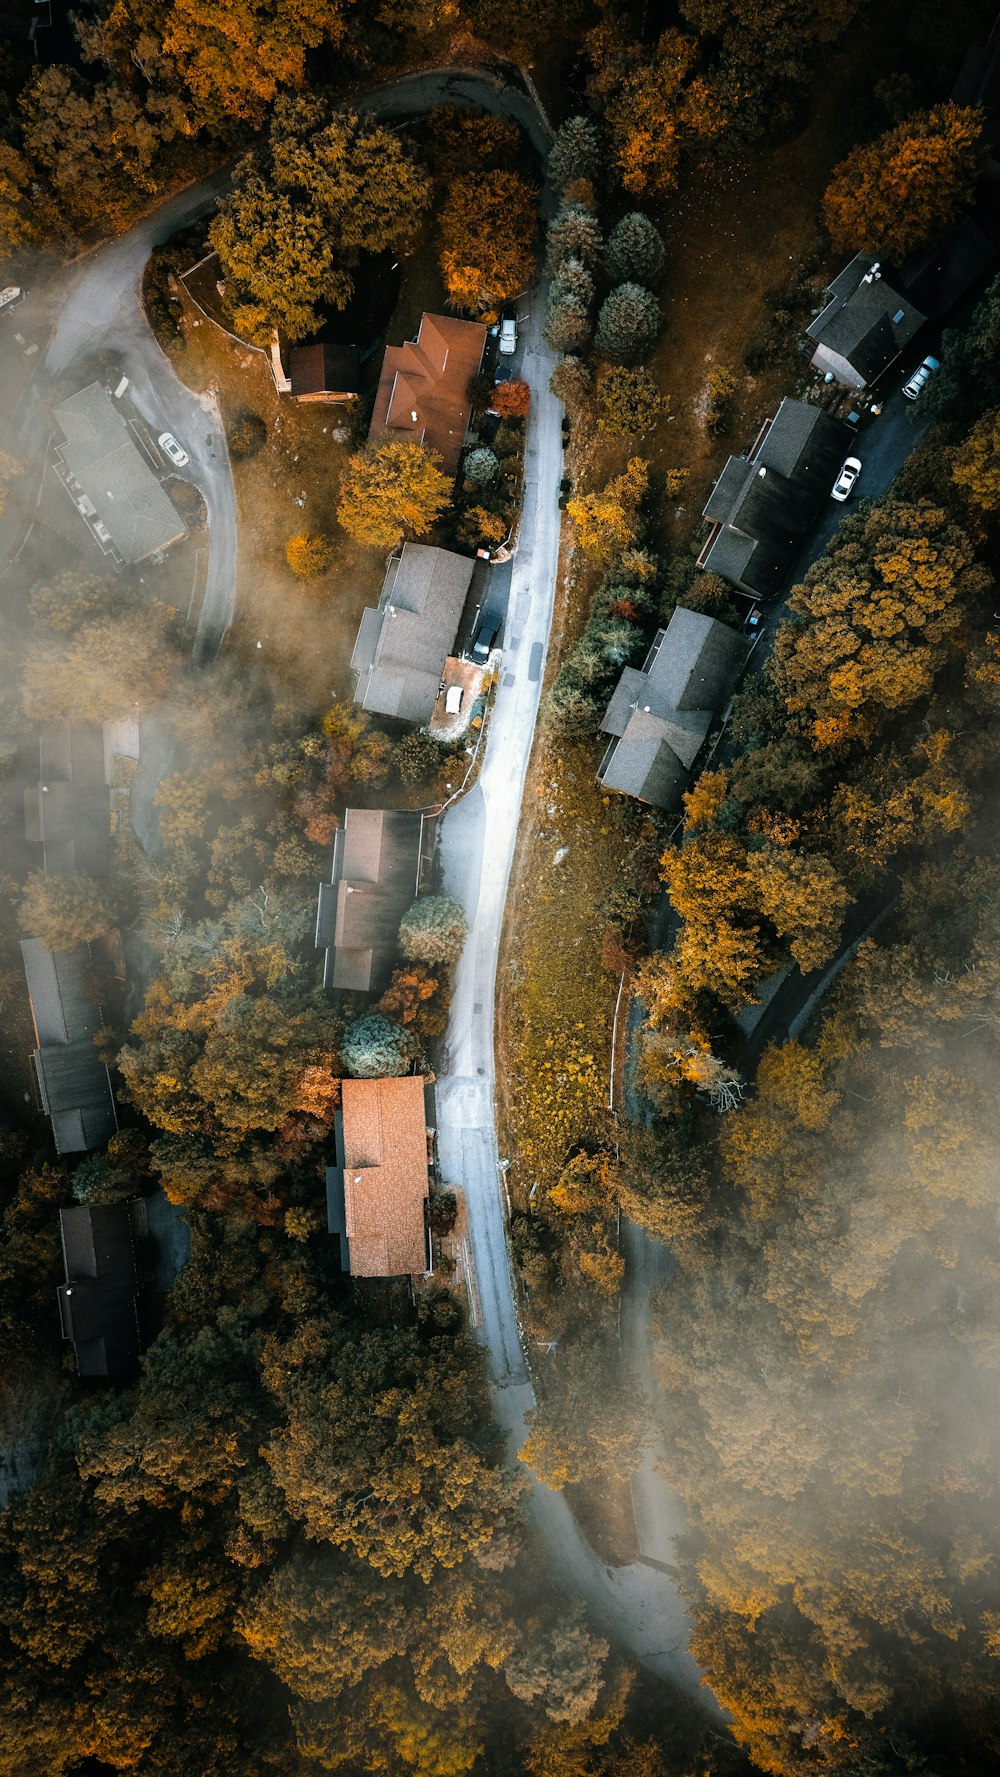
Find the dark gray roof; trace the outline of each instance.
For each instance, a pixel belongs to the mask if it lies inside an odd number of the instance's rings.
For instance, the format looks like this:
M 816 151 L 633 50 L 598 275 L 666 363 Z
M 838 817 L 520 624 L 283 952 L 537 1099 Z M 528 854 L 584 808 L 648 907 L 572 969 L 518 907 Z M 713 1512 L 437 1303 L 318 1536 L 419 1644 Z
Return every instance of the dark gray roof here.
M 807 337 L 845 359 L 866 383 L 873 382 L 896 358 L 927 318 L 907 296 L 902 295 L 880 268 L 877 274 L 872 270 L 877 262 L 867 255 L 857 255 L 829 286 L 827 304 L 806 330 Z
M 708 616 L 678 606 L 665 630 L 659 631 L 642 671 L 625 668 L 602 723 L 602 729 L 615 737 L 597 773 L 605 787 L 630 794 L 659 807 L 676 807 L 690 770 L 708 734 L 715 712 L 726 703 L 748 652 L 746 637 Z
M 80 1375 L 124 1379 L 137 1373 L 141 1344 L 136 1244 L 145 1227 L 142 1201 L 137 1199 L 130 1203 L 120 1202 L 104 1205 L 80 1205 L 59 1210 L 66 1283 L 57 1291 L 63 1336 L 74 1344 Z
M 315 940 L 317 948 L 324 949 L 324 986 L 338 991 L 381 992 L 387 985 L 398 954 L 399 921 L 417 897 L 426 824 L 422 815 L 405 811 L 347 809 L 343 828 L 336 834 L 330 881 L 320 885 Z
M 433 714 L 445 662 L 452 650 L 473 571 L 474 561 L 442 549 L 406 542 L 400 555 L 391 560 L 377 609 L 364 612 L 350 667 L 356 676 L 355 700 L 363 709 L 416 722 L 427 722 Z
M 703 511 L 717 528 L 699 558 L 699 565 L 752 593 L 770 597 L 777 594 L 799 544 L 826 498 L 852 436 L 849 428 L 817 406 L 785 398 L 749 457 L 729 460 Z
M 159 482 L 145 462 L 113 402 L 98 382 L 91 383 L 54 410 L 66 441 L 59 454 L 112 537 L 117 554 L 126 562 L 135 562 L 185 536 L 187 529 Z
M 87 991 L 86 977 L 90 962 L 88 945 L 51 953 L 39 939 L 27 939 L 21 945 L 36 1036 L 33 1060 L 42 1108 L 50 1118 L 57 1153 L 73 1153 L 104 1146 L 117 1129 L 117 1117 L 108 1071 L 92 1040 L 102 1024 L 101 1008 Z
M 110 791 L 105 780 L 103 734 L 100 725 L 61 723 L 44 724 L 39 733 L 38 782 L 24 790 L 25 836 L 28 842 L 42 845 L 42 867 L 57 874 L 79 871 L 98 878 L 106 876 L 110 868 Z

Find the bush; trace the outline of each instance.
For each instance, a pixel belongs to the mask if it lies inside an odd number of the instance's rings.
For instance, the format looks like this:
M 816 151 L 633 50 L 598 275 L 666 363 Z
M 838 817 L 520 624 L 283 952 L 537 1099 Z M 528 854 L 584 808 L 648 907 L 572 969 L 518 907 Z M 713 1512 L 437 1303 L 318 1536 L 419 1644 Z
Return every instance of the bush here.
M 417 900 L 404 916 L 399 929 L 400 946 L 405 956 L 431 964 L 453 964 L 460 957 L 467 936 L 468 924 L 464 910 L 459 902 L 447 896 L 426 896 Z
M 227 429 L 227 441 L 230 454 L 237 462 L 254 457 L 267 442 L 267 424 L 260 415 L 250 410 L 241 410 L 234 416 Z
M 598 381 L 599 430 L 609 436 L 635 436 L 648 431 L 662 412 L 664 403 L 650 373 L 642 368 L 622 367 L 611 367 L 600 374 Z
M 606 252 L 606 267 L 609 278 L 615 283 L 634 282 L 654 287 L 661 281 L 666 261 L 666 253 L 663 239 L 651 221 L 643 213 L 633 212 L 621 218 L 609 235 Z
M 200 489 L 192 482 L 181 479 L 170 483 L 167 490 L 172 503 L 189 530 L 194 531 L 202 529 L 207 520 L 207 506 Z
M 563 356 L 553 369 L 550 380 L 550 390 L 566 407 L 575 411 L 586 405 L 592 393 L 593 383 L 592 373 L 584 360 L 572 353 Z
M 333 559 L 333 551 L 330 539 L 323 535 L 299 533 L 290 538 L 286 546 L 286 559 L 291 570 L 299 577 L 306 579 L 315 578 L 327 571 Z
M 428 782 L 436 775 L 442 759 L 441 748 L 431 736 L 420 730 L 415 730 L 402 738 L 395 747 L 394 758 L 395 767 L 401 780 L 409 784 L 420 784 Z
M 708 402 L 706 413 L 706 425 L 709 432 L 714 435 L 723 429 L 730 416 L 733 398 L 738 388 L 738 379 L 733 369 L 725 364 L 720 364 L 713 367 L 709 374 L 707 386 Z
M 487 486 L 496 479 L 499 472 L 499 461 L 493 450 L 481 445 L 468 453 L 463 465 L 463 473 L 466 481 L 477 487 Z
M 434 1191 L 428 1199 L 428 1220 L 432 1231 L 442 1236 L 448 1234 L 454 1226 L 457 1218 L 458 1204 L 456 1193 L 447 1189 Z
M 509 524 L 505 517 L 490 512 L 480 504 L 466 510 L 456 527 L 456 539 L 465 548 L 476 549 L 502 543 L 508 534 Z
M 660 308 L 654 296 L 642 285 L 627 281 L 613 289 L 601 307 L 595 335 L 595 345 L 600 354 L 613 362 L 636 363 L 646 356 L 654 344 L 661 324 Z
M 519 456 L 523 446 L 523 428 L 515 423 L 505 422 L 499 427 L 493 442 L 493 451 L 499 459 L 506 459 Z
M 391 1077 L 405 1074 L 416 1053 L 416 1038 L 395 1021 L 378 1012 L 371 1012 L 355 1020 L 346 1027 L 341 1046 L 342 1060 L 350 1075 L 361 1079 Z

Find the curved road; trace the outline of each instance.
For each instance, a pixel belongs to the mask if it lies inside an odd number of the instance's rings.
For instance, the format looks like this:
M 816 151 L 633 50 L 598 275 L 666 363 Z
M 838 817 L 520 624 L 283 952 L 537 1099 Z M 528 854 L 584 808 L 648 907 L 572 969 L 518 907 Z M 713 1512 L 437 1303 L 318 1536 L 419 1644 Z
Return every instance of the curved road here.
M 497 1415 L 508 1434 L 512 1462 L 524 1435 L 524 1414 L 535 1404 L 517 1323 L 494 1129 L 493 1019 L 497 948 L 550 630 L 559 548 L 558 486 L 562 471 L 561 408 L 547 388 L 555 357 L 541 341 L 542 301 L 536 287 L 531 317 L 524 329 L 524 374 L 532 386 L 522 522 L 513 568 L 503 664 L 482 772 L 475 790 L 449 810 L 439 826 L 444 886 L 464 902 L 470 917 L 470 937 L 457 973 L 448 1038 L 448 1064 L 438 1086 L 439 1142 L 443 1171 L 464 1187 Z M 130 379 L 134 404 L 154 431 L 171 430 L 182 439 L 208 507 L 210 554 L 196 654 L 215 652 L 233 616 L 236 593 L 236 508 L 231 471 L 217 407 L 182 384 L 148 328 L 141 302 L 141 276 L 151 249 L 208 210 L 229 179 L 223 171 L 175 196 L 119 239 L 86 256 L 69 270 L 44 362 L 19 414 L 22 458 L 41 457 L 48 426 L 44 388 L 67 373 L 77 358 L 112 351 Z M 669 1563 L 673 1498 L 647 1463 L 635 1489 L 637 1521 L 645 1560 L 619 1570 L 605 1567 L 582 1537 L 563 1496 L 533 1482 L 527 1510 L 562 1588 L 585 1598 L 595 1618 L 619 1646 L 723 1720 L 687 1649 L 689 1627 L 684 1602 L 663 1566 Z M 543 157 L 551 140 L 547 125 L 524 90 L 495 74 L 440 68 L 358 95 L 356 102 L 384 118 L 404 118 L 443 102 L 467 103 L 516 118 Z M 637 1270 L 633 1285 L 645 1299 L 645 1280 Z

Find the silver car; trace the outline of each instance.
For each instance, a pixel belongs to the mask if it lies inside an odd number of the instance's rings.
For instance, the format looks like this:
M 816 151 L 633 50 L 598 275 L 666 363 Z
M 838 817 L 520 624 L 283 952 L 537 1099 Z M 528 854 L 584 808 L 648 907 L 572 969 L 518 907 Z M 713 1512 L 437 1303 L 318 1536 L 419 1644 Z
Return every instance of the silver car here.
M 927 356 L 909 379 L 903 386 L 902 392 L 905 398 L 913 401 L 917 399 L 930 377 L 939 367 L 939 362 L 934 356 Z
M 159 436 L 158 443 L 160 448 L 175 467 L 181 468 L 189 463 L 189 456 L 178 443 L 172 434 L 165 432 Z

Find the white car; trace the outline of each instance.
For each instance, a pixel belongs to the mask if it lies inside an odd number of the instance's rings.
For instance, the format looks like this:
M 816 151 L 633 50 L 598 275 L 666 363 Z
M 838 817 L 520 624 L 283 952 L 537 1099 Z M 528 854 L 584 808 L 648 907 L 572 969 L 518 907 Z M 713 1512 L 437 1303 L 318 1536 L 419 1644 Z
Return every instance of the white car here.
M 847 500 L 851 494 L 862 468 L 862 462 L 854 456 L 846 458 L 833 487 L 831 496 L 835 501 L 842 502 Z
M 498 350 L 501 355 L 511 355 L 516 351 L 517 336 L 516 316 L 508 312 L 501 315 Z
M 917 399 L 930 377 L 939 367 L 939 361 L 932 356 L 927 356 L 910 378 L 903 386 L 902 392 L 905 398 L 913 401 Z
M 158 443 L 160 448 L 175 467 L 181 468 L 189 463 L 189 456 L 178 443 L 172 434 L 165 432 L 159 436 Z

